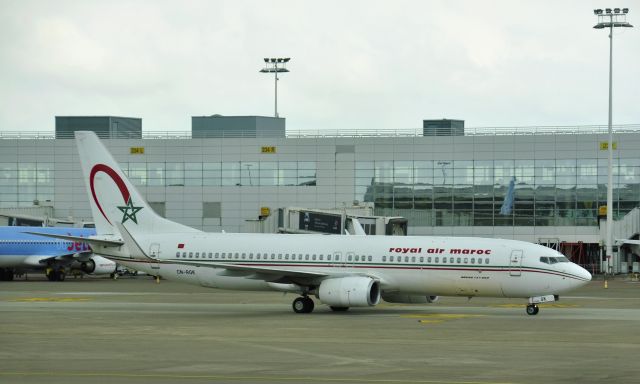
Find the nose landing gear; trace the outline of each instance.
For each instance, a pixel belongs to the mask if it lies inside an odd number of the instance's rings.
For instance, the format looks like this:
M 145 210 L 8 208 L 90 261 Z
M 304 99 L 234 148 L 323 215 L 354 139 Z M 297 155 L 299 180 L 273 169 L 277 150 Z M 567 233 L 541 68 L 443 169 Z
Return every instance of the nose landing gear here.
M 537 315 L 539 311 L 539 307 L 537 305 L 533 304 L 529 304 L 526 308 L 526 313 L 529 315 Z

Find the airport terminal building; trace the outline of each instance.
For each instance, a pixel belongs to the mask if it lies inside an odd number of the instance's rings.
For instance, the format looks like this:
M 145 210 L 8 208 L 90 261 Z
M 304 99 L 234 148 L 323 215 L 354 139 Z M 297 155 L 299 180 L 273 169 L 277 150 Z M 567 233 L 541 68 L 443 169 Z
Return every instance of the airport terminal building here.
M 440 235 L 502 237 L 544 243 L 557 241 L 572 244 L 571 251 L 579 244 L 585 257 L 598 257 L 602 236 L 598 220 L 600 207 L 606 205 L 607 161 L 606 126 L 487 128 L 465 128 L 448 121 L 445 128 L 426 125 L 419 130 L 314 132 L 284 130 L 284 120 L 265 122 L 251 117 L 249 134 L 241 129 L 228 133 L 216 128 L 215 134 L 206 134 L 206 122 L 199 121 L 198 135 L 185 132 L 135 132 L 127 139 L 121 128 L 116 138 L 104 132 L 101 137 L 123 169 L 158 213 L 172 220 L 207 231 L 247 231 L 247 221 L 257 219 L 265 207 L 276 213 L 279 208 L 292 206 L 333 209 L 367 203 L 373 205 L 375 214 L 382 216 L 402 216 L 408 219 L 410 235 Z M 0 208 L 50 206 L 55 217 L 92 220 L 74 140 L 59 133 L 20 134 L 0 133 Z M 640 204 L 640 125 L 614 126 L 614 218 L 621 218 Z M 262 124 L 270 127 L 263 135 L 259 129 Z

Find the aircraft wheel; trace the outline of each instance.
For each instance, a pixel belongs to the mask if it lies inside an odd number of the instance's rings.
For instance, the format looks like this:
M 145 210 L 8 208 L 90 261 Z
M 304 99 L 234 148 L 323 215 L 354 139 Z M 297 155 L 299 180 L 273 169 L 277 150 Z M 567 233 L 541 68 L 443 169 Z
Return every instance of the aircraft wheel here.
M 533 304 L 529 304 L 526 308 L 526 313 L 529 315 L 537 315 L 539 311 L 539 307 L 537 305 Z
M 49 281 L 55 281 L 57 280 L 56 271 L 51 269 L 47 269 L 46 273 L 46 277 L 47 277 Z
M 308 297 L 304 297 L 305 306 L 305 313 L 311 313 L 313 310 L 315 305 L 313 300 L 307 296 Z
M 335 312 L 343 312 L 348 311 L 349 307 L 342 307 L 334 306 L 330 306 L 330 309 Z
M 59 270 L 57 273 L 57 281 L 59 281 L 61 282 L 65 280 L 66 275 L 64 270 Z
M 292 306 L 293 309 L 295 313 L 307 313 L 306 309 L 307 309 L 308 305 L 306 302 L 306 298 L 304 297 L 298 297 L 293 301 Z

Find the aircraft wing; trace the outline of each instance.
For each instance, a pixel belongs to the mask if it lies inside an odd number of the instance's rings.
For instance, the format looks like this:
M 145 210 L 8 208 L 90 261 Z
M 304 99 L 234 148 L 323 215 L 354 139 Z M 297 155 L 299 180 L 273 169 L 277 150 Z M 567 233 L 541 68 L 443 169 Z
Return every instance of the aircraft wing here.
M 265 277 L 281 277 L 304 278 L 312 279 L 319 278 L 323 278 L 328 276 L 328 274 L 319 272 L 303 271 L 293 269 L 268 267 L 222 263 L 214 262 L 197 262 L 177 260 L 165 261 L 170 263 L 200 267 L 221 268 L 233 272 L 229 275 L 253 275 L 251 274 L 265 275 Z
M 29 234 L 47 237 L 54 238 L 76 242 L 86 243 L 92 246 L 101 247 L 118 247 L 123 246 L 124 242 L 118 240 L 104 239 L 84 237 L 64 235 L 50 234 L 41 233 L 37 232 L 23 232 Z
M 67 252 L 58 254 L 40 255 L 35 255 L 29 256 L 24 260 L 24 264 L 33 267 L 40 267 L 51 262 L 58 262 L 64 264 L 69 264 L 76 260 L 85 261 L 84 259 L 89 258 L 92 252 L 90 251 L 86 251 L 82 252 Z

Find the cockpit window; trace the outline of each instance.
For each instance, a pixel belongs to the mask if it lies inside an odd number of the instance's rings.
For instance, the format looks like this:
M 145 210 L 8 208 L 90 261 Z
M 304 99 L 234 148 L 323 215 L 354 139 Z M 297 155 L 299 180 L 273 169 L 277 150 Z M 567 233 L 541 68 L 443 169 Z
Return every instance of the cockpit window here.
M 566 262 L 570 262 L 566 257 L 562 256 L 558 256 L 556 257 L 540 257 L 540 261 L 547 264 L 553 264 Z

